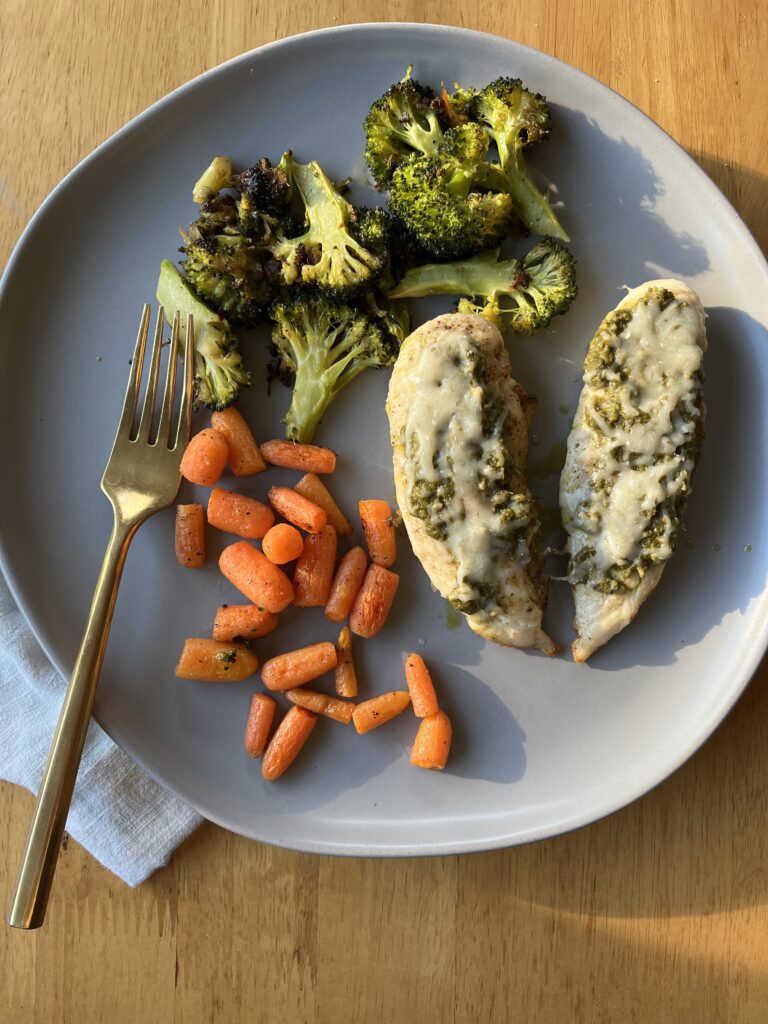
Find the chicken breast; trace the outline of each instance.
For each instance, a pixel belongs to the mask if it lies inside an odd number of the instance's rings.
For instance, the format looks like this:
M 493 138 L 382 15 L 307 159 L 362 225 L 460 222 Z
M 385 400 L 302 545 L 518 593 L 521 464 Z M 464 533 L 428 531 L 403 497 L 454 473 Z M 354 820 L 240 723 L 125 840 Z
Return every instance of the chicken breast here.
M 392 375 L 387 402 L 398 504 L 414 551 L 437 590 L 465 615 L 471 628 L 485 638 L 513 647 L 534 647 L 550 655 L 558 649 L 541 627 L 547 584 L 541 573 L 538 512 L 524 477 L 533 402 L 511 376 L 508 356 L 499 330 L 480 316 L 448 313 L 421 326 L 404 341 Z
M 588 349 L 584 367 L 584 385 L 568 441 L 567 456 L 560 483 L 560 501 L 569 557 L 568 577 L 574 593 L 576 638 L 572 646 L 574 660 L 580 663 L 630 623 L 658 583 L 675 546 L 703 436 L 705 412 L 702 391 L 702 360 L 706 347 L 705 316 L 699 297 L 685 284 L 676 280 L 653 280 L 631 290 L 601 324 Z

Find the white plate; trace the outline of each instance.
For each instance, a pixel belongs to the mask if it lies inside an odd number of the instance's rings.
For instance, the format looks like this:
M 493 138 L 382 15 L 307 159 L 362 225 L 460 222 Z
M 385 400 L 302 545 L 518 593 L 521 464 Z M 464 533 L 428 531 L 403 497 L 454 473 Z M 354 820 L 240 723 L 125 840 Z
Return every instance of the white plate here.
M 400 536 L 401 590 L 389 626 L 379 638 L 355 646 L 364 695 L 402 686 L 402 653 L 418 649 L 428 658 L 456 730 L 453 755 L 443 775 L 414 770 L 406 758 L 417 724 L 409 714 L 366 738 L 323 719 L 295 768 L 278 784 L 266 784 L 241 747 L 244 721 L 254 682 L 217 686 L 177 681 L 172 670 L 184 637 L 207 634 L 216 605 L 238 597 L 215 569 L 220 539 L 211 537 L 211 559 L 203 572 L 184 571 L 173 560 L 171 511 L 157 516 L 140 530 L 129 555 L 96 707 L 97 719 L 118 743 L 160 780 L 209 818 L 246 836 L 313 852 L 398 855 L 483 850 L 555 834 L 611 813 L 662 780 L 704 741 L 740 694 L 765 648 L 768 479 L 768 344 L 768 268 L 742 222 L 708 178 L 670 138 L 630 104 L 597 82 L 550 57 L 503 39 L 446 27 L 386 24 L 345 27 L 288 39 L 235 59 L 186 85 L 131 122 L 77 167 L 47 199 L 26 230 L 6 271 L 0 296 L 3 499 L 0 508 L 3 570 L 45 650 L 64 674 L 70 670 L 110 525 L 110 510 L 97 488 L 112 438 L 141 303 L 153 296 L 160 258 L 176 254 L 179 227 L 194 215 L 190 187 L 213 154 L 228 153 L 240 165 L 293 148 L 299 159 L 317 158 L 336 177 L 364 178 L 362 120 L 369 104 L 412 62 L 419 80 L 480 85 L 500 74 L 520 76 L 554 104 L 554 136 L 533 162 L 559 187 L 579 266 L 580 297 L 548 334 L 509 341 L 514 375 L 540 399 L 532 460 L 547 465 L 566 435 L 579 390 L 580 363 L 595 326 L 626 286 L 657 276 L 682 276 L 698 290 L 708 311 L 708 435 L 687 518 L 687 540 L 636 623 L 584 666 L 486 644 L 450 617 Z M 369 371 L 334 404 L 318 437 L 341 453 L 334 491 L 350 513 L 358 496 L 391 497 L 393 489 L 384 401 L 388 374 Z M 279 386 L 265 397 L 263 336 L 244 344 L 256 380 L 244 406 L 259 438 L 277 435 L 288 394 Z M 284 626 L 261 643 L 261 656 L 335 635 L 320 610 L 286 614 Z M 552 584 L 548 630 L 567 647 L 572 635 L 570 594 L 562 584 Z M 537 467 L 532 480 L 545 505 L 552 505 L 558 477 Z M 242 485 L 246 493 L 263 494 L 265 481 L 257 476 Z

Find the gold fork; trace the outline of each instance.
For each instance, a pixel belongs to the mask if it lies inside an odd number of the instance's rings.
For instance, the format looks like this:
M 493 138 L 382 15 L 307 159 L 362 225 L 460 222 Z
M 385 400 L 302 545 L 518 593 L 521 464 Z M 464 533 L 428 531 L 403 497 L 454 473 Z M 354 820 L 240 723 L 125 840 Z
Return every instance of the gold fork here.
M 150 323 L 150 306 L 144 306 L 122 412 L 114 445 L 100 485 L 113 506 L 114 522 L 83 635 L 40 786 L 7 922 L 13 927 L 35 929 L 43 923 L 67 816 L 88 727 L 122 571 L 129 545 L 139 526 L 154 513 L 173 503 L 180 485 L 180 460 L 189 438 L 191 414 L 194 349 L 193 322 L 189 315 L 185 332 L 181 332 L 178 312 L 174 319 L 159 422 L 155 411 L 161 352 L 164 333 L 164 312 L 161 306 L 156 324 L 147 385 L 138 426 L 134 427 Z M 178 418 L 172 424 L 180 334 L 184 333 L 184 378 Z

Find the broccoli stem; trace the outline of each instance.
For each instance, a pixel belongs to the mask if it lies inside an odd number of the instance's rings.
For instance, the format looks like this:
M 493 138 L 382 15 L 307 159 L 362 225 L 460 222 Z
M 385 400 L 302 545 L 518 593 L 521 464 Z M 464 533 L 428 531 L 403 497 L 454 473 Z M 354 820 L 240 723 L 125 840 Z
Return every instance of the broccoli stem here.
M 165 258 L 161 263 L 156 296 L 164 311 L 167 322 L 172 324 L 177 311 L 180 318 L 180 338 L 183 344 L 186 340 L 187 318 L 192 314 L 195 349 L 195 373 L 197 398 L 210 407 L 220 409 L 238 400 L 241 388 L 250 384 L 249 374 L 244 368 L 229 325 L 199 299 L 171 261 Z
M 547 198 L 536 186 L 530 178 L 521 155 L 517 154 L 505 170 L 509 191 L 525 225 L 535 234 L 553 236 L 566 242 L 571 240 L 562 227 Z
M 429 112 L 427 119 L 429 127 L 425 130 L 414 118 L 410 118 L 407 123 L 398 120 L 394 117 L 390 117 L 390 123 L 392 135 L 406 144 L 410 148 L 430 157 L 435 157 L 438 152 L 438 147 L 442 134 L 437 117 L 433 112 Z
M 216 156 L 194 185 L 192 197 L 195 203 L 202 204 L 223 189 L 232 187 L 232 164 L 228 157 Z
M 517 286 L 519 278 L 526 279 L 520 262 L 514 259 L 499 261 L 499 249 L 469 259 L 448 264 L 428 264 L 412 269 L 390 293 L 390 298 L 413 298 L 436 294 L 464 295 L 469 297 L 481 295 L 491 297 L 495 295 L 509 292 Z

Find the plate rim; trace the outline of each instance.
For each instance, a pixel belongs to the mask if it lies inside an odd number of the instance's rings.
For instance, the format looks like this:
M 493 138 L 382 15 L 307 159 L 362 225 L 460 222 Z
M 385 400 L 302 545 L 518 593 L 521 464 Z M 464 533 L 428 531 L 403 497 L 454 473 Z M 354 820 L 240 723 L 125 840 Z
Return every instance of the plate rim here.
M 666 781 L 698 751 L 724 721 L 752 679 L 768 647 L 768 592 L 764 591 L 755 598 L 762 603 L 762 620 L 743 643 L 744 658 L 737 679 L 714 703 L 694 737 L 654 774 L 644 776 L 640 784 L 623 787 L 621 796 L 585 810 L 580 807 L 546 825 L 521 830 L 512 835 L 411 844 L 370 844 L 274 837 L 266 839 L 255 832 L 239 829 L 200 805 L 182 781 L 162 779 L 137 755 L 130 742 L 106 729 L 94 712 L 93 721 L 148 775 L 164 789 L 180 798 L 207 820 L 244 837 L 304 853 L 372 857 L 414 857 L 448 855 L 498 850 L 562 835 L 598 821 L 634 803 Z M 639 115 L 655 132 L 661 133 L 696 176 L 698 184 L 729 219 L 743 246 L 768 285 L 768 261 L 738 211 L 706 172 L 679 142 L 639 107 L 598 78 L 549 53 L 507 37 L 469 28 L 425 22 L 375 21 L 328 26 L 276 39 L 234 56 L 187 80 L 140 111 L 77 162 L 43 199 L 22 230 L 10 254 L 0 278 L 0 315 L 9 285 L 29 238 L 72 181 L 150 116 L 229 67 L 258 59 L 265 52 L 311 41 L 321 36 L 339 36 L 383 30 L 482 38 L 509 45 L 553 67 L 566 69 Z M 41 636 L 21 594 L 22 589 L 6 555 L 6 540 L 0 523 L 0 569 L 13 598 L 41 649 L 65 681 L 73 669 Z

